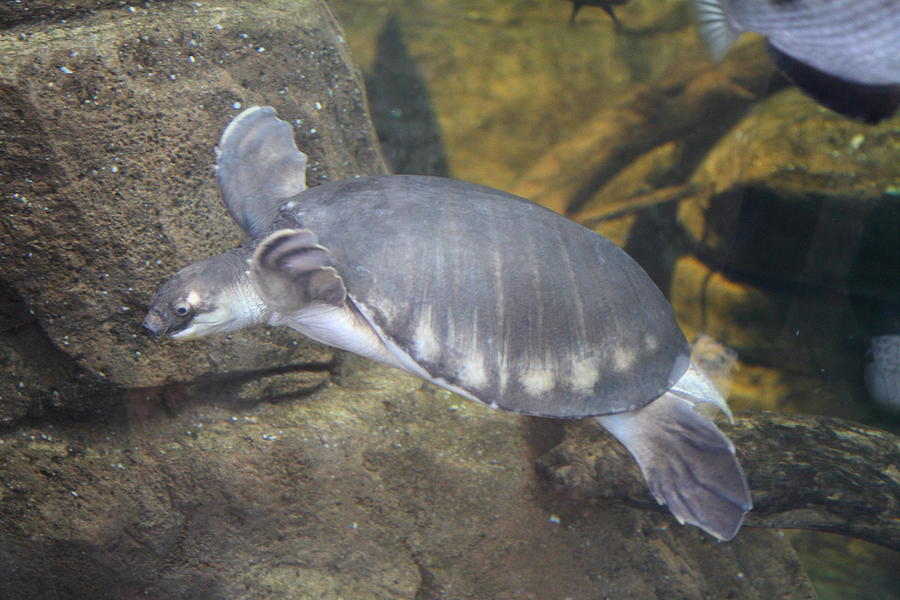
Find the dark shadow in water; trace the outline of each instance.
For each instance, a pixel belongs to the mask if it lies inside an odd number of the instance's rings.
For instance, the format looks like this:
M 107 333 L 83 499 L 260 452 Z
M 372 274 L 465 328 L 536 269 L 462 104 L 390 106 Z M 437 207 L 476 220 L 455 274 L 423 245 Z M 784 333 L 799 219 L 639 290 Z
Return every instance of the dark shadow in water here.
M 449 168 L 439 127 L 426 81 L 404 41 L 400 17 L 394 12 L 387 19 L 377 39 L 376 56 L 370 73 L 365 76 L 365 83 L 372 116 L 385 158 L 392 173 L 449 176 Z
M 566 421 L 557 419 L 544 418 L 538 417 L 531 417 L 526 420 L 526 424 L 524 430 L 525 440 L 531 459 L 536 460 L 548 452 L 563 441 L 566 435 L 565 425 Z
M 342 356 L 338 353 L 332 361 L 299 363 L 249 371 L 239 371 L 197 376 L 189 382 L 172 382 L 153 387 L 124 389 L 117 407 L 99 416 L 92 422 L 98 422 L 111 431 L 131 432 L 151 429 L 156 423 L 177 418 L 188 409 L 197 410 L 201 407 L 220 407 L 237 416 L 262 404 L 288 402 L 301 402 L 315 394 L 335 378 Z M 192 437 L 196 437 L 196 430 L 184 432 Z M 314 377 L 316 373 L 327 374 L 327 377 Z M 293 380 L 291 376 L 299 376 L 299 380 Z M 287 377 L 287 381 L 278 381 L 283 377 Z
M 0 399 L 3 403 L 3 413 L 0 417 L 0 432 L 11 431 L 22 424 L 88 419 L 111 410 L 118 404 L 118 388 L 86 371 L 70 356 L 57 347 L 40 325 L 27 303 L 12 286 L 0 280 L 0 375 L 8 379 L 0 386 Z
M 874 207 L 866 224 L 856 261 L 848 274 L 848 285 L 855 312 L 863 330 L 867 335 L 900 334 L 900 213 L 897 209 L 896 200 L 885 197 L 885 200 Z
M 51 540 L 3 540 L 0 544 L 0 599 L 32 600 L 55 599 L 125 600 L 144 598 L 166 598 L 172 600 L 191 600 L 195 599 L 224 600 L 226 596 L 214 576 L 191 571 L 180 564 L 173 564 L 173 557 L 137 543 L 127 535 L 107 545 L 81 541 Z
M 641 265 L 664 294 L 669 298 L 675 262 L 681 255 L 673 249 L 684 247 L 678 240 L 683 236 L 677 222 L 677 203 L 667 203 L 639 213 L 629 232 L 628 238 L 623 249 Z

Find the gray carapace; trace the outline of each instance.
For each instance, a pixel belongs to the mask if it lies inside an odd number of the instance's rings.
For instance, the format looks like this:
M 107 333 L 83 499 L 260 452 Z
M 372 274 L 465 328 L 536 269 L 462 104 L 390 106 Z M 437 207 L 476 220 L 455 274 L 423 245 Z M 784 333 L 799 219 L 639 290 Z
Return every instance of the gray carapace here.
M 412 176 L 385 176 L 348 180 L 305 189 L 306 156 L 295 147 L 291 125 L 279 120 L 271 107 L 253 107 L 238 115 L 226 129 L 218 147 L 216 173 L 227 209 L 249 238 L 245 246 L 186 267 L 159 289 L 143 325 L 148 334 L 184 340 L 263 324 L 288 326 L 315 340 L 399 368 L 470 399 L 495 408 L 552 418 L 594 418 L 620 440 L 636 459 L 656 500 L 667 505 L 678 521 L 693 524 L 722 540 L 733 538 L 752 502 L 732 443 L 693 407 L 707 402 L 730 414 L 719 392 L 690 360 L 690 349 L 674 319 L 672 308 L 643 270 L 619 248 L 601 236 L 531 202 L 494 189 L 443 178 Z

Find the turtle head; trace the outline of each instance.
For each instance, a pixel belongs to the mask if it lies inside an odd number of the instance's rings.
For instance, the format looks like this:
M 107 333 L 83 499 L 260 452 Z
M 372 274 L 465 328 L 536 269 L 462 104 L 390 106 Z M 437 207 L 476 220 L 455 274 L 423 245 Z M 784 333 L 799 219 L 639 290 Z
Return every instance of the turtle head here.
M 254 290 L 246 270 L 249 250 L 237 249 L 190 265 L 180 271 L 159 289 L 143 322 L 143 329 L 155 340 L 167 335 L 179 340 L 195 339 L 218 333 L 228 333 L 250 326 L 260 324 L 267 320 L 269 311 Z

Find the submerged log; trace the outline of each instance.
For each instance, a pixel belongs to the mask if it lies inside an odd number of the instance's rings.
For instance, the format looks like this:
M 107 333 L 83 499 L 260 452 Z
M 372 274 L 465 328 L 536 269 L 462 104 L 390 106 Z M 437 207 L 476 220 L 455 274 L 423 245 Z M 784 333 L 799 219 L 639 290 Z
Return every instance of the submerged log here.
M 811 529 L 857 537 L 900 551 L 900 436 L 843 419 L 752 411 L 736 415 L 734 425 L 719 424 L 735 444 L 752 492 L 754 509 L 748 514 L 745 525 L 758 527 Z M 537 461 L 537 470 L 554 483 L 581 497 L 621 501 L 638 506 L 658 508 L 646 487 L 637 467 L 620 444 L 597 427 L 585 424 L 576 426 L 565 440 Z
M 709 64 L 693 69 L 684 69 L 641 87 L 614 106 L 602 111 L 582 128 L 578 136 L 550 147 L 524 176 L 513 192 L 564 214 L 574 215 L 615 175 L 643 154 L 663 143 L 690 135 L 695 143 L 713 143 L 740 118 L 752 104 L 785 86 L 786 82 L 774 69 L 761 41 L 736 47 L 721 64 Z

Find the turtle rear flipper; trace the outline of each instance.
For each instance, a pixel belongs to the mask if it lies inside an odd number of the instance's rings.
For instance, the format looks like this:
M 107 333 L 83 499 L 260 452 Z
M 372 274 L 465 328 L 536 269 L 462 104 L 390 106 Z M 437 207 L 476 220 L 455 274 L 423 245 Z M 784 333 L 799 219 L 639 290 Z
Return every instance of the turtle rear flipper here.
M 669 391 L 639 410 L 596 418 L 598 422 L 618 439 L 635 458 L 652 493 L 658 502 L 666 505 L 679 522 L 697 526 L 720 540 L 729 540 L 737 533 L 745 515 L 752 507 L 748 486 L 732 444 L 713 422 L 700 415 L 694 408 L 694 403 L 681 393 Z

